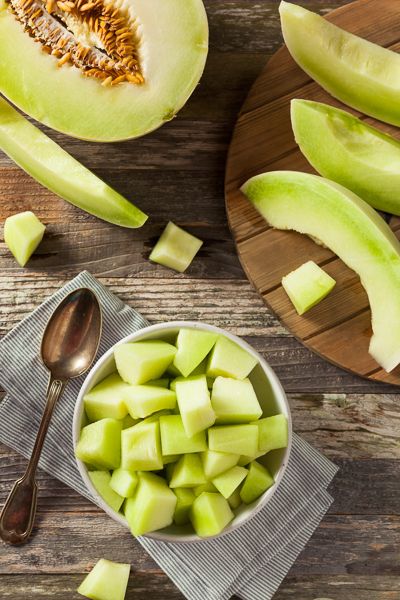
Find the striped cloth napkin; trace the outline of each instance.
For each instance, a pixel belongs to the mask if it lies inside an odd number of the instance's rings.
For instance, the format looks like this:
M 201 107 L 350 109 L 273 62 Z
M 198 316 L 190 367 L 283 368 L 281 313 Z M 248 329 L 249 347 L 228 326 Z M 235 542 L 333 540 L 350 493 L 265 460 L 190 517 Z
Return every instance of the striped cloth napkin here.
M 256 516 L 235 531 L 218 539 L 190 544 L 165 543 L 144 538 L 138 540 L 189 600 L 228 600 L 234 593 L 243 600 L 267 600 L 271 598 L 333 501 L 326 489 L 337 471 L 337 467 L 295 434 L 291 457 L 284 478 L 272 499 Z M 124 304 L 87 272 L 83 272 L 58 291 L 0 341 L 0 385 L 8 392 L 0 407 L 0 441 L 27 457 L 31 452 L 44 405 L 48 374 L 39 357 L 40 344 L 43 330 L 53 310 L 68 293 L 80 287 L 88 287 L 97 294 L 103 310 L 104 324 L 99 356 L 122 337 L 148 324 L 136 311 Z M 40 467 L 91 500 L 75 464 L 72 442 L 72 420 L 75 403 L 83 378 L 70 381 L 61 402 L 57 405 L 44 447 Z M 25 380 L 29 373 L 29 390 Z

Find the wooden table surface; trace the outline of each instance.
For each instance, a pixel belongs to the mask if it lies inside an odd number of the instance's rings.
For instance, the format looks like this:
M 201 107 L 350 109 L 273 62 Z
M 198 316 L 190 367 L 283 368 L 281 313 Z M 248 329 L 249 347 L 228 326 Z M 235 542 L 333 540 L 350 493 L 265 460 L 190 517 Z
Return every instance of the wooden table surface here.
M 6 333 L 45 298 L 85 268 L 152 322 L 176 319 L 198 319 L 215 324 L 244 337 L 263 354 L 277 372 L 289 396 L 296 431 L 341 467 L 331 489 L 336 501 L 275 595 L 276 600 L 312 600 L 323 597 L 335 600 L 400 600 L 400 398 L 395 388 L 362 380 L 326 363 L 296 342 L 270 313 L 245 278 L 227 226 L 223 194 L 224 162 L 234 120 L 246 93 L 268 58 L 282 42 L 278 16 L 278 0 L 206 0 L 211 32 L 210 57 L 200 86 L 176 119 L 144 139 L 112 145 L 90 144 L 49 132 L 68 151 L 150 214 L 149 222 L 140 231 L 124 230 L 92 218 L 43 189 L 0 153 L 0 222 L 13 213 L 31 208 L 47 225 L 47 236 L 26 269 L 20 269 L 0 241 L 0 336 Z M 182 595 L 130 535 L 86 500 L 41 471 L 38 527 L 31 542 L 23 548 L 0 547 L 0 599 L 78 599 L 75 589 L 100 556 L 119 561 L 131 560 L 133 566 L 127 599 L 182 599 Z M 179 275 L 150 263 L 147 255 L 169 218 L 206 241 L 194 264 L 185 275 Z M 0 445 L 0 504 L 5 500 L 8 489 L 25 466 L 25 460 L 9 448 Z M 323 13 L 344 3 L 335 0 L 302 0 L 302 4 Z

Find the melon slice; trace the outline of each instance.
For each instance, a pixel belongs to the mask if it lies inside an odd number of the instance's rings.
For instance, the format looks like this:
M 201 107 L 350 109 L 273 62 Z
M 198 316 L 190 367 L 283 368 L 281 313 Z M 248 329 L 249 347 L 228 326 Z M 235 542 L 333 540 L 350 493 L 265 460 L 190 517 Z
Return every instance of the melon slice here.
M 230 522 L 235 517 L 226 499 L 220 493 L 212 493 L 204 492 L 197 497 L 192 506 L 190 516 L 192 524 L 198 536 L 205 538 L 219 534 Z
M 192 488 L 202 484 L 206 483 L 206 479 L 204 473 L 201 460 L 199 454 L 184 454 L 174 466 L 171 479 L 168 485 L 172 488 Z
M 371 126 L 345 111 L 322 103 L 296 99 L 291 102 L 291 113 L 292 125 L 296 140 L 302 152 L 310 163 L 321 175 L 342 185 L 354 192 L 375 208 L 400 216 L 400 141 Z
M 374 359 L 387 371 L 394 369 L 400 362 L 400 298 L 398 292 L 400 288 L 400 243 L 384 220 L 366 203 L 351 192 L 334 182 L 309 174 L 286 171 L 261 174 L 249 180 L 241 189 L 272 227 L 279 229 L 292 229 L 317 239 L 338 255 L 344 263 L 358 274 L 367 293 L 371 308 L 373 333 L 369 350 Z
M 123 430 L 121 436 L 122 440 L 121 445 L 121 465 L 123 469 L 134 471 L 146 471 L 162 469 L 163 465 L 161 450 L 159 424 L 158 420 L 150 423 L 140 423 L 128 429 Z
M 215 378 L 219 376 L 225 377 L 229 377 L 241 380 L 246 378 L 257 364 L 257 359 L 233 341 L 220 335 L 212 350 L 210 356 L 207 369 L 207 375 Z
M 134 418 L 144 418 L 153 413 L 167 409 L 173 409 L 176 405 L 176 394 L 171 390 L 161 387 L 150 385 L 137 385 L 135 386 L 131 386 L 130 393 L 130 399 L 126 398 L 125 403 L 130 415 Z
M 243 381 L 222 377 L 217 377 L 213 385 L 211 399 L 211 403 L 216 415 L 216 423 L 244 423 L 256 420 L 262 415 L 262 410 L 253 387 L 249 379 L 241 380 Z
M 164 479 L 152 473 L 141 473 L 139 477 L 139 481 L 136 493 L 134 497 L 127 500 L 125 506 L 125 516 L 131 529 L 132 535 L 139 536 L 166 527 L 172 524 L 177 502 L 177 498 L 173 491 L 170 489 Z
M 180 413 L 187 437 L 191 437 L 213 425 L 215 421 L 215 414 L 211 404 L 209 392 L 205 375 L 200 375 L 195 377 L 191 377 L 184 380 L 177 380 L 176 385 L 176 395 Z
M 224 498 L 229 499 L 230 497 L 239 486 L 246 477 L 248 473 L 248 470 L 239 466 L 235 466 L 230 469 L 219 475 L 212 480 L 213 484 L 217 489 L 224 497 Z
M 343 30 L 329 22 L 322 17 L 301 7 L 287 2 L 280 2 L 280 12 L 283 36 L 289 51 L 294 59 L 304 71 L 333 96 L 350 106 L 380 120 L 400 126 L 400 109 L 398 99 L 400 91 L 400 56 L 396 53 L 381 47 Z
M 206 434 L 204 430 L 191 437 L 187 436 L 184 427 L 182 419 L 180 415 L 160 416 L 160 427 L 162 451 L 163 456 L 177 455 L 184 454 L 202 452 L 207 449 Z
M 124 498 L 128 498 L 133 496 L 135 492 L 138 481 L 137 474 L 131 471 L 129 471 L 119 468 L 121 469 L 114 470 L 111 477 L 110 486 L 115 492 Z
M 27 262 L 42 240 L 45 231 L 45 227 L 32 211 L 27 211 L 22 213 L 14 214 L 6 219 L 4 225 L 4 240 L 7 246 L 20 266 L 24 267 Z M 0 137 L 1 135 L 1 119 L 0 121 Z M 0 111 L 1 109 L 1 97 L 0 99 Z
M 217 493 L 218 491 L 214 484 L 210 481 L 208 481 L 205 483 L 197 486 L 193 488 L 193 490 L 195 497 L 199 496 L 200 495 L 204 492 L 210 492 Z
M 194 236 L 185 231 L 171 222 L 169 222 L 152 251 L 149 257 L 150 260 L 164 266 L 175 270 L 179 272 L 183 272 L 188 268 L 203 244 L 203 242 Z
M 201 455 L 205 477 L 209 480 L 226 471 L 234 466 L 238 463 L 240 456 L 239 454 L 211 451 L 213 450 L 207 450 L 201 454 Z
M 210 351 L 216 341 L 218 334 L 213 332 L 187 328 L 181 328 L 178 334 L 176 345 L 178 349 L 173 362 L 174 366 L 181 372 L 184 377 L 188 377 L 202 362 Z M 206 372 L 203 371 L 194 375 L 204 374 Z
M 79 441 L 77 444 L 75 451 L 77 458 L 99 469 L 115 469 L 120 466 L 121 458 L 121 431 L 122 427 L 121 422 L 113 419 L 107 418 L 88 425 L 82 429 Z
M 322 269 L 314 261 L 308 261 L 282 278 L 282 285 L 299 315 L 302 315 L 323 300 L 332 290 L 337 282 Z
M 176 350 L 175 346 L 162 341 L 151 341 L 136 342 L 121 344 L 115 348 L 114 353 L 117 369 L 122 379 L 127 383 L 134 385 L 143 384 L 155 379 L 160 378 L 175 356 Z
M 128 584 L 130 572 L 130 564 L 125 564 L 117 563 L 104 559 L 100 559 L 78 588 L 77 592 L 82 595 L 92 600 L 124 600 Z
M 209 449 L 215 451 L 235 454 L 235 453 L 253 456 L 257 453 L 258 445 L 258 428 L 256 424 L 224 426 L 214 426 L 208 430 L 208 435 Z
M 88 474 L 91 480 L 93 485 L 99 494 L 103 499 L 115 512 L 119 511 L 122 505 L 124 498 L 111 487 L 111 474 L 107 471 L 89 471 Z
M 195 495 L 193 490 L 185 488 L 176 488 L 173 490 L 177 498 L 177 502 L 174 515 L 174 521 L 176 525 L 184 525 L 190 522 L 190 510 L 193 503 L 195 499 Z
M 257 499 L 268 489 L 275 483 L 274 479 L 267 469 L 256 461 L 253 461 L 250 465 L 249 471 L 240 491 L 240 497 L 244 503 L 249 504 L 253 502 Z
M 227 500 L 232 510 L 236 510 L 242 503 L 242 501 L 240 495 L 240 490 L 241 489 L 237 488 L 236 489 L 232 494 Z
M 288 422 L 286 416 L 282 414 L 275 415 L 258 420 L 257 425 L 259 429 L 259 444 L 258 448 L 260 452 L 264 454 L 272 450 L 286 448 L 288 444 Z
M 126 397 L 126 391 L 129 386 L 121 379 L 117 373 L 114 373 L 104 379 L 84 395 L 84 405 L 86 413 L 90 421 L 97 421 L 105 418 L 122 419 L 127 416 L 128 410 L 124 401 Z

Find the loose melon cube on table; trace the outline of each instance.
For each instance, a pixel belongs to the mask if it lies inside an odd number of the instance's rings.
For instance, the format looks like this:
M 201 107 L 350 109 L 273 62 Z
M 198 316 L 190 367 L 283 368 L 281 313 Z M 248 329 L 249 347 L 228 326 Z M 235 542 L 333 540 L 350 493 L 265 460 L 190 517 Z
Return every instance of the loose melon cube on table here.
M 120 377 L 117 373 L 113 373 L 104 379 L 89 391 L 84 397 L 84 404 L 86 413 L 90 421 L 97 421 L 105 418 L 122 419 L 128 414 L 128 410 L 125 404 L 124 400 L 126 396 L 126 389 L 128 386 Z
M 81 595 L 93 600 L 124 600 L 128 584 L 130 572 L 130 564 L 125 564 L 117 563 L 104 559 L 100 559 L 89 574 L 86 577 L 80 586 L 77 591 Z
M 258 428 L 256 424 L 221 426 L 211 427 L 208 431 L 208 437 L 209 449 L 215 451 L 236 454 L 250 455 L 251 456 L 256 454 L 258 449 Z
M 119 374 L 124 381 L 133 385 L 138 385 L 143 384 L 161 377 L 166 369 L 172 362 L 176 352 L 176 347 L 163 341 L 151 340 L 120 344 L 114 349 L 114 355 L 117 369 Z
M 4 225 L 4 239 L 5 243 L 20 266 L 24 267 L 27 262 L 42 240 L 45 231 L 45 227 L 32 211 L 27 211 L 10 216 L 6 219 Z
M 89 471 L 88 474 L 91 480 L 93 485 L 99 494 L 103 499 L 114 511 L 118 512 L 121 507 L 124 500 L 124 497 L 117 493 L 110 485 L 111 481 L 111 474 L 107 471 Z
M 211 401 L 212 406 L 216 415 L 216 423 L 245 423 L 259 419 L 262 414 L 262 410 L 253 387 L 249 379 L 237 380 L 220 376 L 216 378 L 212 388 Z
M 203 242 L 194 236 L 185 231 L 171 222 L 169 222 L 152 251 L 149 258 L 152 261 L 180 272 L 184 272 L 189 266 L 197 253 L 203 244 Z
M 120 468 L 121 469 L 114 470 L 111 477 L 110 486 L 116 493 L 125 498 L 133 497 L 138 481 L 138 475 L 134 472 L 125 470 Z
M 216 487 L 214 486 L 212 482 L 209 481 L 205 483 L 200 485 L 193 488 L 193 491 L 196 497 L 203 493 L 204 492 L 212 492 L 217 493 L 218 491 Z
M 177 498 L 177 502 L 174 515 L 174 520 L 175 524 L 180 525 L 184 525 L 190 522 L 190 509 L 195 499 L 195 495 L 193 490 L 185 488 L 176 488 L 173 490 Z
M 130 386 L 130 391 L 129 398 L 126 398 L 125 403 L 130 415 L 134 418 L 144 418 L 156 412 L 166 409 L 174 409 L 176 405 L 176 393 L 170 390 L 160 387 L 149 385 L 136 385 L 134 386 Z
M 192 506 L 190 514 L 191 521 L 196 533 L 200 537 L 208 537 L 219 534 L 230 522 L 235 517 L 226 499 L 220 493 L 214 493 L 204 492 L 197 497 Z
M 202 375 L 176 381 L 176 393 L 177 401 L 180 413 L 186 433 L 190 437 L 210 427 L 215 421 L 215 414 L 211 404 L 209 392 L 205 375 Z
M 247 476 L 240 491 L 240 497 L 244 503 L 249 504 L 256 500 L 258 498 L 275 483 L 273 476 L 270 473 L 264 466 L 255 461 L 253 461 L 250 466 Z
M 235 466 L 230 469 L 219 475 L 212 480 L 213 484 L 222 495 L 227 499 L 232 495 L 246 477 L 248 473 L 248 470 L 239 466 Z
M 173 521 L 177 501 L 177 497 L 169 487 L 164 479 L 152 473 L 140 473 L 138 486 L 134 497 L 127 500 L 125 504 L 125 515 L 133 535 L 138 536 L 169 526 Z
M 176 339 L 177 352 L 174 358 L 173 364 L 180 372 L 184 377 L 188 377 L 199 365 L 207 355 L 215 343 L 218 337 L 217 333 L 195 329 L 185 328 L 181 328 Z
M 275 415 L 258 420 L 257 425 L 259 429 L 259 451 L 264 454 L 272 450 L 277 449 L 286 448 L 288 444 L 288 422 L 286 416 L 282 414 Z
M 184 428 L 182 419 L 180 415 L 169 415 L 160 417 L 160 427 L 162 451 L 163 456 L 168 456 L 176 454 L 185 454 L 201 452 L 207 450 L 206 434 L 204 430 L 191 437 L 187 435 Z
M 121 467 L 126 470 L 135 471 L 146 471 L 162 469 L 163 465 L 161 450 L 159 421 L 155 421 L 148 423 L 139 423 L 128 429 L 123 430 L 121 436 L 122 441 L 121 448 Z
M 223 336 L 219 336 L 210 354 L 207 370 L 207 376 L 214 377 L 222 376 L 241 380 L 246 378 L 257 364 L 257 359 L 233 341 Z
M 240 495 L 240 488 L 238 487 L 227 500 L 232 510 L 236 510 L 242 503 L 242 501 Z
M 120 466 L 121 458 L 121 432 L 122 426 L 121 421 L 108 418 L 90 424 L 84 427 L 81 432 L 79 441 L 76 447 L 75 453 L 77 457 L 84 462 L 90 464 L 99 469 L 115 469 Z
M 178 487 L 183 488 L 192 488 L 202 484 L 206 483 L 206 479 L 204 473 L 201 460 L 199 454 L 184 454 L 174 466 L 171 479 L 169 483 L 170 487 L 174 488 Z
M 308 261 L 286 276 L 282 278 L 282 285 L 299 315 L 301 315 L 316 305 L 328 295 L 334 287 L 336 283 L 334 279 L 313 261 Z
M 234 454 L 207 450 L 201 454 L 201 455 L 205 477 L 209 480 L 226 471 L 234 466 L 238 463 L 240 456 L 239 454 Z

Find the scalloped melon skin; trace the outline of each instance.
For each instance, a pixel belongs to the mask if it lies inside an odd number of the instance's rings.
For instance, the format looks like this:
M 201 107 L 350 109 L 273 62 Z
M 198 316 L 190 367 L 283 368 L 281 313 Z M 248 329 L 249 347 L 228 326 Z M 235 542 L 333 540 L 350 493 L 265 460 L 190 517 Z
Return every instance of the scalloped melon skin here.
M 208 50 L 208 26 L 206 13 L 202 0 L 124 0 L 137 19 L 141 40 L 139 51 L 145 83 L 141 85 L 121 84 L 114 87 L 103 87 L 97 80 L 83 76 L 78 68 L 68 65 L 58 68 L 56 58 L 45 53 L 23 29 L 4 0 L 0 0 L 0 92 L 25 113 L 47 126 L 70 136 L 90 141 L 111 142 L 134 138 L 147 134 L 173 118 L 186 102 L 199 82 L 204 69 Z

